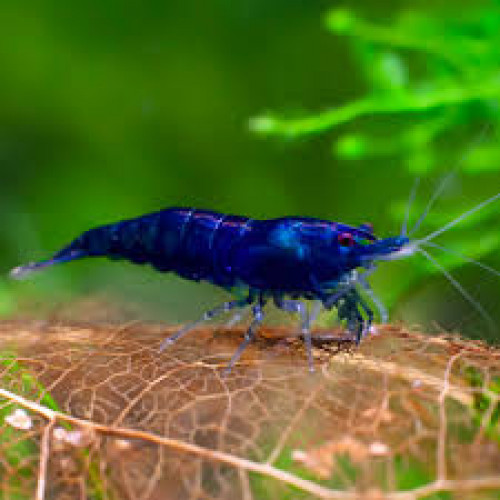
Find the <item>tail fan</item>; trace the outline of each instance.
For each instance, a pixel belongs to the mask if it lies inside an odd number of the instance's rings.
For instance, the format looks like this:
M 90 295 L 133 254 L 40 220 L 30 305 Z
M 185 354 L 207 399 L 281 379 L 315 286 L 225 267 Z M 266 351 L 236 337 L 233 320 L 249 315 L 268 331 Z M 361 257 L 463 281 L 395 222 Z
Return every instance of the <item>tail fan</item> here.
M 21 280 L 25 278 L 31 273 L 53 265 L 78 259 L 86 256 L 89 254 L 84 250 L 75 250 L 65 251 L 63 250 L 51 259 L 43 261 L 31 263 L 21 266 L 15 268 L 10 271 L 10 277 L 17 280 Z

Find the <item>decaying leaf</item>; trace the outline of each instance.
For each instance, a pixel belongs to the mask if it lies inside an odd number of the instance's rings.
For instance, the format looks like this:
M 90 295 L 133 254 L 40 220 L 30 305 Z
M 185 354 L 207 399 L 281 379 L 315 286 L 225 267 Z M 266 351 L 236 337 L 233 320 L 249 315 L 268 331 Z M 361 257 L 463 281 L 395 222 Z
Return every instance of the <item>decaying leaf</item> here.
M 367 338 L 359 348 L 341 349 L 323 335 L 315 350 L 316 373 L 310 375 L 302 343 L 283 341 L 292 333 L 286 329 L 265 329 L 228 377 L 222 372 L 245 330 L 209 328 L 193 332 L 160 355 L 157 348 L 169 329 L 138 324 L 111 326 L 81 323 L 12 321 L 0 323 L 0 344 L 5 349 L 0 359 L 0 499 L 24 498 L 181 499 L 247 499 L 306 498 L 354 499 L 363 498 L 418 499 L 443 490 L 459 493 L 459 499 L 487 498 L 500 493 L 500 442 L 496 392 L 500 375 L 500 351 L 472 341 L 427 336 L 395 326 L 379 327 L 379 335 Z M 20 407 L 32 421 L 32 427 L 12 427 L 10 416 Z

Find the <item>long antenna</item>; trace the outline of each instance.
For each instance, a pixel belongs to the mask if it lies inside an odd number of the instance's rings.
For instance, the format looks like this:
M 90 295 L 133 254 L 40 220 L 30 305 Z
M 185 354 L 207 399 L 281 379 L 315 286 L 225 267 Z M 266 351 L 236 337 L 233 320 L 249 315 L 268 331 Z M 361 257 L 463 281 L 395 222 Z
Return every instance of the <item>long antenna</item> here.
M 424 244 L 440 250 L 460 258 L 469 263 L 473 264 L 490 273 L 500 278 L 500 272 L 492 267 L 485 264 L 481 262 L 466 256 L 460 253 L 432 242 L 425 242 Z
M 410 236 L 416 232 L 430 211 L 434 204 L 441 195 L 448 183 L 455 174 L 459 168 L 470 154 L 471 150 L 477 145 L 482 142 L 487 132 L 491 128 L 491 123 L 486 123 L 482 130 L 470 144 L 465 153 L 461 157 L 453 170 L 443 178 L 434 192 L 424 211 L 415 224 L 409 235 Z
M 407 234 L 408 225 L 410 214 L 411 208 L 415 198 L 418 187 L 420 183 L 420 177 L 417 177 L 415 180 L 409 195 L 405 217 L 402 227 L 401 236 L 406 236 Z
M 469 293 L 443 266 L 426 251 L 419 247 L 418 251 L 424 255 L 437 269 L 441 271 L 448 280 L 462 296 L 465 299 L 476 309 L 487 323 L 493 332 L 497 331 L 496 330 L 496 326 L 493 320 L 479 302 L 476 301 Z
M 416 232 L 420 226 L 427 216 L 431 209 L 434 204 L 441 195 L 447 185 L 452 178 L 455 174 L 455 171 L 452 171 L 445 176 L 441 181 L 438 186 L 435 190 L 424 211 L 419 218 L 410 232 L 409 235 L 410 236 Z
M 456 225 L 463 220 L 467 218 L 476 212 L 500 198 L 500 193 L 498 193 L 491 197 L 467 211 L 441 228 L 435 231 L 429 235 L 415 242 L 415 245 L 418 246 L 431 240 L 441 234 L 447 231 Z

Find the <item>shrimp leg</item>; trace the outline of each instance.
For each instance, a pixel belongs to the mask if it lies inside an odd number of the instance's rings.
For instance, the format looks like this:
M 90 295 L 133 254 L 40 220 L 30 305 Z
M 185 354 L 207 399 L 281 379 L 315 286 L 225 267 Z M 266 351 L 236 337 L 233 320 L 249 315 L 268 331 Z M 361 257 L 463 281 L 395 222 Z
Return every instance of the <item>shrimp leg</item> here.
M 314 372 L 313 358 L 312 353 L 312 341 L 310 329 L 310 317 L 306 305 L 302 302 L 298 300 L 287 300 L 280 296 L 276 296 L 274 300 L 277 307 L 287 312 L 295 313 L 299 313 L 301 317 L 301 334 L 304 340 L 308 357 L 309 371 Z
M 225 376 L 229 375 L 233 367 L 237 362 L 248 345 L 254 340 L 255 336 L 255 332 L 257 328 L 264 319 L 263 308 L 265 303 L 261 297 L 258 303 L 253 306 L 252 311 L 254 317 L 246 333 L 243 341 L 233 355 L 227 367 L 224 369 L 223 374 Z
M 324 298 L 323 303 L 325 308 L 330 310 L 333 306 L 337 307 L 339 320 L 346 320 L 348 325 L 348 329 L 351 334 L 355 334 L 356 344 L 359 345 L 361 338 L 365 336 L 370 330 L 374 315 L 367 303 L 360 295 L 353 283 L 339 290 Z M 360 307 L 367 317 L 366 322 L 360 311 Z
M 219 315 L 230 311 L 237 308 L 243 308 L 250 304 L 253 300 L 253 296 L 250 294 L 247 298 L 229 301 L 222 304 L 204 313 L 199 319 L 188 324 L 172 335 L 163 340 L 158 351 L 162 352 L 180 338 L 193 329 L 205 322 Z

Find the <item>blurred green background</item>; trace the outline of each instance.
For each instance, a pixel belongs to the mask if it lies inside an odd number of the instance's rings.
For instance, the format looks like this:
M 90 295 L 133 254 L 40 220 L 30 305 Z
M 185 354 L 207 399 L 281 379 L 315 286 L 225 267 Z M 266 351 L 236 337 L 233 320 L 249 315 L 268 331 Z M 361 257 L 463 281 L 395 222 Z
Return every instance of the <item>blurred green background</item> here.
M 0 312 L 7 317 L 29 307 L 31 311 L 59 308 L 79 298 L 97 295 L 139 305 L 141 319 L 186 321 L 225 296 L 208 284 L 191 283 L 130 264 L 94 260 L 61 266 L 19 283 L 7 279 L 10 267 L 47 256 L 89 227 L 176 205 L 192 206 L 264 218 L 286 215 L 314 216 L 356 224 L 371 220 L 380 236 L 396 235 L 400 230 L 409 193 L 417 175 L 422 179 L 412 212 L 412 223 L 416 221 L 443 175 L 454 170 L 456 174 L 418 233 L 427 234 L 500 189 L 500 4 L 494 1 L 451 3 L 443 1 L 362 1 L 343 3 L 305 0 L 123 1 L 105 0 L 80 2 L 4 0 L 0 4 L 0 198 L 3 228 L 0 234 L 0 256 L 3 271 L 0 283 Z M 433 267 L 419 255 L 405 262 L 382 264 L 371 281 L 377 294 L 390 306 L 392 319 L 437 325 L 491 340 L 499 338 Z M 500 206 L 500 202 L 442 236 L 439 243 L 500 269 Z M 500 280 L 450 254 L 432 252 L 495 319 L 500 320 Z

